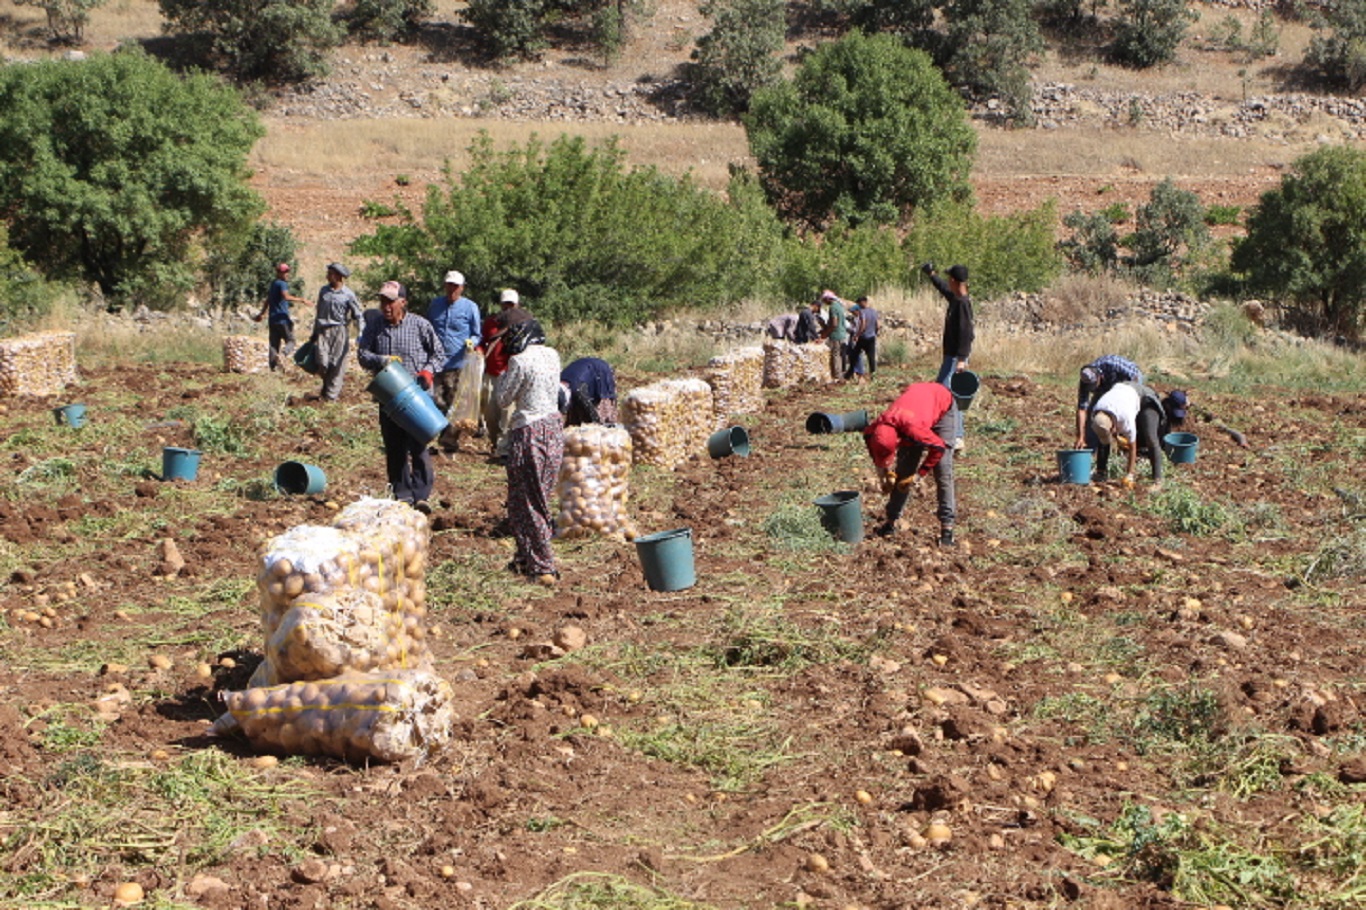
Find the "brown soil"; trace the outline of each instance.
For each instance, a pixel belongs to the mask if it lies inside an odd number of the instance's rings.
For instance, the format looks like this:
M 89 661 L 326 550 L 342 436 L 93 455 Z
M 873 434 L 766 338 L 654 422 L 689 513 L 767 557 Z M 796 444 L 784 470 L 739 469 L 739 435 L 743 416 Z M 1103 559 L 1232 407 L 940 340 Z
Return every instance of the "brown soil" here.
M 1229 396 L 1203 395 L 1198 407 L 1247 432 L 1255 448 L 1243 449 L 1198 416 L 1199 461 L 1173 469 L 1200 498 L 1276 509 L 1284 523 L 1268 545 L 1173 532 L 1121 490 L 1058 485 L 1050 462 L 1060 428 L 1039 426 L 1040 413 L 1067 416 L 1058 393 L 1021 377 L 990 377 L 967 423 L 1013 421 L 1021 430 L 1008 441 L 984 438 L 960 465 L 960 547 L 937 549 L 926 503 L 912 503 L 913 527 L 890 539 L 868 538 L 852 556 L 795 557 L 772 550 L 757 527 L 785 479 L 829 461 L 831 442 L 804 434 L 804 416 L 831 401 L 822 389 L 775 394 L 749 425 L 756 449 L 749 459 L 691 460 L 634 506 L 643 529 L 694 528 L 699 584 L 678 594 L 648 592 L 630 546 L 562 545 L 566 578 L 550 595 L 500 575 L 510 542 L 498 535 L 502 474 L 471 452 L 440 462 L 433 563 L 472 559 L 497 609 L 466 611 L 458 591 L 435 603 L 437 670 L 455 683 L 459 718 L 454 744 L 422 765 L 345 770 L 329 760 L 284 765 L 260 775 L 294 780 L 323 794 L 289 806 L 294 825 L 317 834 L 311 866 L 270 847 L 236 852 L 205 870 L 228 886 L 199 900 L 209 907 L 505 907 L 578 870 L 614 873 L 720 907 L 1170 907 L 1187 906 L 1156 885 L 1123 884 L 1058 844 L 1080 817 L 1113 819 L 1127 800 L 1180 805 L 1169 764 L 1143 756 L 1125 739 L 1089 740 L 1075 724 L 1038 716 L 1043 700 L 1196 681 L 1217 688 L 1225 723 L 1289 736 L 1299 757 L 1282 768 L 1286 786 L 1237 801 L 1211 790 L 1200 809 L 1222 825 L 1269 829 L 1304 811 L 1303 797 L 1289 784 L 1317 772 L 1338 776 L 1342 758 L 1324 744 L 1364 721 L 1354 698 L 1361 654 L 1344 631 L 1359 588 L 1328 582 L 1310 599 L 1287 584 L 1288 568 L 1342 526 L 1341 502 L 1328 490 L 1307 489 L 1274 453 L 1292 440 L 1313 471 L 1340 457 L 1339 440 L 1366 431 L 1366 409 L 1356 397 L 1284 393 L 1274 408 Z M 48 559 L 47 547 L 72 543 L 79 520 L 154 507 L 168 486 L 146 476 L 110 483 L 93 467 L 76 495 L 0 500 L 0 543 L 30 559 L 0 590 L 9 625 L 0 634 L 0 758 L 11 812 L 51 798 L 42 781 L 65 756 L 41 748 L 41 706 L 90 701 L 120 681 L 133 697 L 102 736 L 100 754 L 143 760 L 161 748 L 175 761 L 198 750 L 222 750 L 246 762 L 248 746 L 205 738 L 219 690 L 240 687 L 260 653 L 252 594 L 190 618 L 161 610 L 168 596 L 190 597 L 206 579 L 250 580 L 262 538 L 333 514 L 324 497 L 231 501 L 230 513 L 178 515 L 173 529 L 187 565 L 175 578 L 158 578 L 155 538 L 105 539 L 79 557 Z M 868 647 L 860 656 L 785 665 L 781 654 L 753 670 L 754 701 L 731 706 L 778 725 L 791 759 L 736 793 L 713 790 L 707 772 L 645 756 L 611 735 L 590 735 L 573 718 L 590 712 L 618 731 L 647 730 L 669 706 L 650 701 L 660 678 L 633 682 L 570 657 L 545 661 L 536 645 L 566 623 L 583 627 L 594 647 L 624 660 L 629 647 L 696 649 L 746 600 L 767 590 L 796 635 L 829 635 Z M 85 376 L 93 421 L 150 420 L 188 399 L 244 408 L 252 382 L 199 367 L 127 365 Z M 1046 622 L 1116 629 L 1152 674 L 1117 663 L 1112 684 L 1090 658 L 1019 659 Z M 142 663 L 102 676 L 30 668 L 24 655 L 79 643 L 99 654 L 152 624 L 170 631 L 152 653 L 172 659 L 166 670 Z M 327 462 L 334 428 L 369 432 L 374 413 L 355 380 L 322 431 L 259 439 L 260 450 Z M 120 874 L 167 896 L 186 884 L 177 872 L 110 856 L 105 875 L 69 893 L 84 905 L 105 905 Z M 207 458 L 196 485 L 268 475 L 275 458 Z M 381 485 L 379 453 L 362 469 L 329 477 L 328 499 L 343 502 Z M 46 403 L 28 401 L 5 413 L 6 434 L 39 433 L 52 422 Z M 870 389 L 843 392 L 846 405 L 880 407 L 907 378 L 883 372 Z M 196 630 L 231 627 L 244 645 L 218 656 L 198 652 Z M 1366 489 L 1366 462 L 1338 459 L 1331 472 L 1345 489 Z M 45 454 L 35 446 L 8 446 L 5 471 L 14 478 Z M 187 429 L 159 426 L 145 432 L 148 447 L 192 444 Z M 764 836 L 802 806 L 831 821 Z M 927 848 L 915 836 L 935 818 L 951 826 L 951 843 Z M 76 462 L 102 449 L 89 432 L 61 444 Z M 203 657 L 236 659 L 207 682 L 194 672 Z M 23 618 L 45 599 L 55 608 L 50 629 Z M 4 860 L 7 874 L 34 870 L 23 852 Z M 1065 528 L 1054 542 L 1041 541 L 1029 526 Z M 880 497 L 865 488 L 868 521 Z

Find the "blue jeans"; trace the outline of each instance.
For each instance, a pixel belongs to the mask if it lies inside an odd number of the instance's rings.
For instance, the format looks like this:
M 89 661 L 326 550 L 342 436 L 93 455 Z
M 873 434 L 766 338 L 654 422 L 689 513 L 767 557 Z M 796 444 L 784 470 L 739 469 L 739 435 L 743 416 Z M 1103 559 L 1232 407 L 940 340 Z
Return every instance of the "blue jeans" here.
M 944 359 L 935 381 L 952 391 L 952 378 L 957 370 L 957 366 L 960 361 L 956 356 L 948 355 Z M 952 409 L 956 413 L 955 434 L 954 439 L 946 439 L 951 446 L 957 438 L 961 440 L 964 436 L 963 419 L 962 412 L 956 406 Z

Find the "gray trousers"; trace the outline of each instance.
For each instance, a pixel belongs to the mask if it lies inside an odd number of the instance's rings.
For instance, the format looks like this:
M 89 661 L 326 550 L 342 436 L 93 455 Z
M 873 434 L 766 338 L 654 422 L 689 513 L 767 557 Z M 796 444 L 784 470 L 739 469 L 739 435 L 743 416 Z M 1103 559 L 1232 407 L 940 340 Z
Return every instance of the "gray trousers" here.
M 315 331 L 316 355 L 323 382 L 321 396 L 325 400 L 334 401 L 339 398 L 342 390 L 349 345 L 349 335 L 345 325 L 323 327 Z
M 937 496 L 937 506 L 936 515 L 942 528 L 952 528 L 956 521 L 956 495 L 953 465 L 952 435 L 958 420 L 958 410 L 955 404 L 942 416 L 933 428 L 935 433 L 951 444 L 933 470 Z M 914 445 L 900 447 L 897 452 L 896 471 L 898 480 L 913 476 L 918 468 L 926 452 L 925 446 Z M 886 517 L 888 523 L 894 523 L 900 516 L 910 496 L 909 492 L 894 491 L 888 499 Z

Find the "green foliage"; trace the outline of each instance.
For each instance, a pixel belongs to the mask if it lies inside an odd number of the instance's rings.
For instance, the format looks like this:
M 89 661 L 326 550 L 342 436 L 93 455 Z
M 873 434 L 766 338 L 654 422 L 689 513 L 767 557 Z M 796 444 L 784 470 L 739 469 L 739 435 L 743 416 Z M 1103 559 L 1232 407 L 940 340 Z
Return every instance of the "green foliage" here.
M 1133 253 L 1133 265 L 1142 277 L 1156 284 L 1162 284 L 1169 276 L 1179 273 L 1189 259 L 1205 250 L 1211 241 L 1205 222 L 1205 210 L 1196 193 L 1178 188 L 1169 176 L 1153 189 L 1148 203 L 1139 207 L 1136 214 L 1137 230 L 1125 241 Z
M 1250 35 L 1244 38 L 1242 22 L 1233 15 L 1227 16 L 1213 27 L 1207 37 L 1208 43 L 1213 47 L 1233 52 L 1243 61 L 1252 62 L 1275 54 L 1279 44 L 1279 34 L 1274 15 L 1269 9 L 1262 9 Z
M 514 3 L 503 0 L 470 0 L 461 15 L 477 31 L 486 38 L 493 56 L 500 58 L 506 57 L 533 58 L 543 50 L 547 43 L 542 26 L 542 20 L 550 6 L 548 0 L 520 0 Z
M 208 52 L 228 73 L 238 80 L 283 83 L 303 81 L 326 74 L 328 53 L 344 38 L 344 28 L 332 20 L 333 0 L 293 0 L 289 2 L 274 0 L 157 0 L 169 31 L 182 31 L 204 41 Z
M 1366 526 L 1360 526 L 1347 533 L 1329 537 L 1321 542 L 1315 553 L 1311 557 L 1302 575 L 1307 581 L 1314 583 L 1335 579 L 1366 579 Z
M 838 287 L 846 298 L 852 299 L 875 291 L 904 269 L 899 242 L 894 230 L 882 225 L 868 224 L 852 227 L 843 222 L 837 222 L 820 238 L 806 241 L 794 240 L 789 243 L 783 263 L 779 289 L 784 298 L 806 300 L 819 288 Z
M 1203 537 L 1225 529 L 1235 532 L 1239 531 L 1239 522 L 1235 513 L 1223 504 L 1216 502 L 1207 502 L 1189 487 L 1168 484 L 1151 500 L 1150 511 L 1166 519 L 1174 532 Z
M 32 5 L 41 8 L 45 11 L 50 39 L 53 43 L 66 44 L 79 44 L 83 42 L 85 26 L 88 24 L 90 11 L 104 5 L 108 0 L 14 0 L 16 6 Z
M 823 6 L 840 15 L 847 17 L 852 25 L 869 33 L 886 31 L 898 34 L 918 45 L 923 43 L 915 39 L 927 35 L 934 20 L 935 0 L 825 0 Z
M 807 503 L 788 503 L 781 506 L 766 518 L 763 525 L 764 532 L 776 550 L 786 552 L 809 553 L 838 553 L 847 552 L 849 547 L 839 541 L 822 525 L 817 509 Z
M 1233 205 L 1220 205 L 1216 204 L 1208 207 L 1205 212 L 1204 220 L 1206 224 L 1212 226 L 1221 225 L 1225 226 L 1236 225 L 1242 212 L 1242 207 Z
M 57 289 L 45 281 L 42 277 L 23 257 L 20 253 L 9 246 L 7 228 L 0 222 L 0 332 L 13 323 L 31 320 L 48 312 Z
M 193 283 L 195 241 L 211 243 L 245 229 L 263 210 L 262 200 L 247 185 L 246 155 L 264 130 L 236 93 L 207 76 L 180 77 L 141 52 L 133 49 L 80 61 L 47 61 L 0 69 L 0 207 L 10 220 L 10 243 L 50 278 L 93 281 L 115 302 L 136 296 L 150 304 L 165 304 Z
M 643 8 L 640 0 L 493 0 L 470 0 L 462 14 L 463 18 L 487 40 L 490 52 L 496 57 L 536 58 L 549 44 L 552 31 L 572 37 L 567 38 L 599 49 L 607 63 L 616 59 L 626 40 L 631 14 Z
M 750 148 L 757 160 L 763 187 L 782 218 L 817 229 L 839 218 L 855 225 L 864 222 L 897 223 L 914 209 L 970 197 L 968 178 L 977 138 L 966 118 L 964 106 L 923 52 L 908 49 L 890 35 L 865 36 L 857 32 L 822 46 L 805 58 L 792 81 L 782 81 L 755 93 L 745 122 Z
M 1073 270 L 1094 274 L 1114 270 L 1118 263 L 1119 236 L 1112 221 L 1104 212 L 1089 214 L 1077 210 L 1063 217 L 1063 225 L 1073 232 L 1071 237 L 1059 242 L 1058 248 Z
M 547 146 L 534 136 L 525 146 L 495 153 L 491 139 L 484 133 L 470 147 L 471 165 L 458 179 L 447 170 L 445 187 L 429 186 L 421 219 L 402 211 L 398 225 L 384 225 L 353 243 L 353 253 L 379 257 L 369 274 L 399 275 L 417 289 L 426 286 L 453 261 L 460 262 L 472 290 L 517 287 L 541 317 L 558 321 L 590 319 L 621 325 L 678 305 L 710 306 L 731 303 L 771 285 L 782 252 L 783 232 L 752 181 L 739 172 L 732 182 L 729 202 L 697 186 L 689 179 L 667 177 L 653 168 L 624 169 L 624 154 L 615 141 L 589 149 L 582 138 L 562 136 Z
M 1004 98 L 1016 121 L 1032 123 L 1030 75 L 1026 65 L 1030 57 L 1044 50 L 1044 43 L 1037 25 L 1031 15 L 1030 0 L 947 0 L 942 9 L 946 21 L 939 60 L 947 79 L 956 86 L 963 87 L 979 98 L 998 97 Z
M 1316 33 L 1305 52 L 1304 66 L 1329 85 L 1355 92 L 1366 85 L 1366 5 L 1358 1 L 1322 5 L 1314 15 L 1312 22 Z
M 423 20 L 436 14 L 435 0 L 356 0 L 347 21 L 348 30 L 351 34 L 383 42 L 392 41 L 414 32 Z
M 698 39 L 692 57 L 691 77 L 699 104 L 711 114 L 722 116 L 738 114 L 748 109 L 751 97 L 755 91 L 773 83 L 779 78 L 785 33 L 785 4 L 780 0 L 712 0 L 701 7 L 700 11 L 714 20 L 712 30 Z
M 1277 296 L 1311 310 L 1316 321 L 1333 333 L 1359 338 L 1362 326 L 1363 302 L 1366 298 L 1366 152 L 1350 146 L 1324 147 L 1295 161 L 1278 188 L 1264 193 L 1247 218 L 1247 237 L 1233 249 L 1230 268 L 1244 276 L 1250 291 Z
M 252 227 L 244 242 L 235 249 L 226 249 L 206 261 L 205 273 L 210 289 L 210 298 L 217 305 L 230 307 L 242 304 L 258 304 L 263 300 L 275 276 L 274 269 L 279 262 L 295 263 L 298 245 L 291 229 L 287 226 L 272 222 L 256 222 Z M 290 292 L 298 294 L 301 290 L 296 279 Z
M 903 242 L 904 262 L 916 263 L 931 261 L 944 263 L 961 262 L 970 265 L 973 294 L 979 297 L 990 297 L 1017 291 L 1038 291 L 1048 286 L 1061 272 L 1062 260 L 1056 248 L 1056 211 L 1052 202 L 1048 202 L 1035 209 L 1003 216 L 984 216 L 965 206 L 946 207 L 917 219 Z
M 1120 0 L 1120 14 L 1111 53 L 1118 63 L 1137 68 L 1148 68 L 1173 60 L 1190 24 L 1199 17 L 1187 6 L 1186 0 Z

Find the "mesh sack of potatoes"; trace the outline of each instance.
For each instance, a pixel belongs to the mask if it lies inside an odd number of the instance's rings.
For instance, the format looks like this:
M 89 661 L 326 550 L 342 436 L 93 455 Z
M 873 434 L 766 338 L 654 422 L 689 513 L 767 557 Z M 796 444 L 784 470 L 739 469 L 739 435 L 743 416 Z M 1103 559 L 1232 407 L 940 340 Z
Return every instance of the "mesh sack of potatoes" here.
M 761 346 L 750 346 L 713 358 L 709 363 L 706 377 L 713 390 L 714 411 L 718 421 L 724 422 L 733 415 L 752 414 L 761 411 L 764 403 L 763 388 L 765 353 Z
M 826 382 L 830 381 L 829 350 L 824 343 L 798 344 L 782 340 L 772 340 L 763 344 L 764 358 L 762 384 L 764 388 L 784 388 L 812 382 Z
M 296 600 L 285 613 L 266 643 L 266 660 L 273 668 L 272 682 L 319 680 L 351 672 L 411 668 L 415 666 L 401 612 L 385 610 L 380 596 L 362 589 L 349 588 Z
M 362 541 L 357 574 L 360 586 L 381 596 L 386 610 L 397 612 L 403 618 L 407 652 L 415 667 L 427 661 L 425 572 L 430 546 L 431 530 L 428 517 L 406 503 L 393 500 L 367 497 L 350 504 L 340 512 L 333 526 Z
M 702 379 L 689 378 L 663 381 L 632 390 L 622 402 L 621 418 L 632 439 L 635 462 L 672 468 L 705 445 L 706 439 L 715 428 L 716 422 L 711 387 Z
M 566 429 L 564 455 L 559 476 L 558 491 L 560 507 L 557 523 L 557 536 L 568 538 L 604 534 L 633 540 L 638 531 L 626 512 L 629 495 L 629 475 L 633 459 L 631 435 L 621 426 L 585 425 Z
M 428 669 L 348 673 L 331 679 L 252 688 L 223 695 L 229 712 L 214 725 L 214 732 L 221 735 L 239 729 L 257 749 L 293 755 L 326 755 L 352 762 L 376 761 L 393 762 L 423 758 L 450 739 L 454 720 L 453 693 L 449 683 Z
M 67 385 L 77 381 L 75 350 L 75 333 L 54 331 L 29 334 L 0 341 L 0 392 L 5 396 L 47 396 L 61 392 Z
M 261 373 L 269 370 L 269 346 L 266 340 L 250 336 L 224 336 L 223 344 L 224 368 L 226 372 L 243 373 Z

